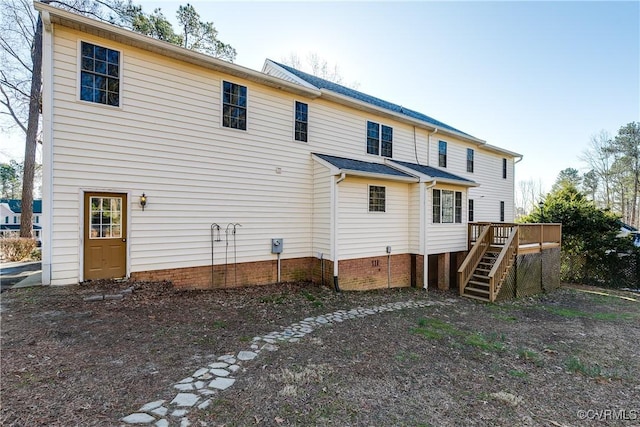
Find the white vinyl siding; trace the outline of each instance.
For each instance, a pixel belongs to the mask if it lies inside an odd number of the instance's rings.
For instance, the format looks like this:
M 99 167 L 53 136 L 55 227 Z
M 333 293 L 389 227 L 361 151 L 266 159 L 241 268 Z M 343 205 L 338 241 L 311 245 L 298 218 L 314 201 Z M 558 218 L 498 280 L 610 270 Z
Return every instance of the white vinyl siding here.
M 376 256 L 386 254 L 386 247 L 391 245 L 393 254 L 407 253 L 409 248 L 409 220 L 408 215 L 409 193 L 409 184 L 378 180 L 371 180 L 347 177 L 344 181 L 339 184 L 339 208 L 338 251 L 340 259 L 346 259 Z M 369 193 L 369 185 L 377 185 L 386 187 L 386 212 L 378 212 L 370 215 L 368 211 Z
M 409 205 L 408 209 L 409 227 L 409 252 L 415 254 L 420 253 L 420 191 L 425 192 L 423 184 L 416 183 L 409 186 Z
M 428 191 L 426 196 L 427 198 L 426 221 L 426 254 L 434 254 L 447 252 L 462 251 L 467 249 L 467 223 L 463 220 L 462 223 L 433 223 L 433 209 L 430 208 L 433 206 L 433 191 Z M 438 186 L 437 189 L 453 191 L 454 195 L 452 196 L 455 202 L 455 191 L 460 191 L 460 187 L 450 186 Z M 466 193 L 462 192 L 463 219 L 465 218 L 466 210 L 464 207 L 466 203 Z
M 237 263 L 272 260 L 271 237 L 284 238 L 283 258 L 309 257 L 330 252 L 331 187 L 334 178 L 311 158 L 311 153 L 321 153 L 373 162 L 362 141 L 367 119 L 393 127 L 393 158 L 401 161 L 437 165 L 427 158 L 437 156 L 437 138 L 433 136 L 429 147 L 429 132 L 398 121 L 320 99 L 307 98 L 238 78 L 54 25 L 53 128 L 51 154 L 53 158 L 52 239 L 52 284 L 70 284 L 82 279 L 82 191 L 122 192 L 129 194 L 128 272 L 210 265 L 211 261 L 210 224 L 241 223 L 236 235 Z M 419 193 L 409 190 L 418 185 L 349 177 L 339 185 L 338 253 L 342 259 L 378 256 L 390 245 L 393 254 L 406 253 L 419 245 L 418 224 Z M 80 39 L 120 51 L 121 57 L 120 108 L 109 108 L 78 101 L 78 48 Z M 513 209 L 513 161 L 509 159 L 509 180 L 501 179 L 501 156 L 476 147 L 473 179 L 483 185 L 476 190 L 476 220 L 487 220 L 482 212 L 496 213 L 497 200 L 505 200 L 506 221 L 511 221 Z M 243 132 L 220 127 L 223 79 L 245 86 L 250 97 L 250 126 Z M 466 245 L 465 224 L 439 225 L 434 235 L 427 226 L 427 240 L 442 251 L 463 250 Z M 291 107 L 296 100 L 308 104 L 308 133 L 313 136 L 307 144 L 292 144 Z M 456 165 L 463 169 L 467 146 L 451 137 L 448 141 L 448 171 L 464 176 Z M 368 214 L 368 185 L 386 186 L 386 213 Z M 221 244 L 214 245 L 214 263 L 224 263 L 224 231 Z M 143 191 L 149 199 L 144 213 L 138 203 Z M 428 227 L 431 219 L 429 199 L 426 210 Z
M 318 256 L 318 253 L 322 253 L 325 259 L 333 259 L 333 255 L 331 252 L 331 210 L 332 206 L 331 201 L 331 188 L 334 178 L 329 173 L 329 169 L 315 161 L 313 167 L 313 205 L 312 236 L 313 256 Z

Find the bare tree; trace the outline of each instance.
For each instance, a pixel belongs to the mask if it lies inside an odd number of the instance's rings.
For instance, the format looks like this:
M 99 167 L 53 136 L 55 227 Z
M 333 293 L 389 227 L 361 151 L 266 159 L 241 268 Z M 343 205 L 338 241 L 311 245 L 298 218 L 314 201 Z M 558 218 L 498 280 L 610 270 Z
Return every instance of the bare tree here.
M 536 181 L 532 179 L 527 180 L 519 180 L 516 190 L 516 209 L 518 216 L 522 216 L 527 215 L 534 211 L 538 204 L 544 197 L 543 186 L 541 180 Z
M 603 193 L 601 207 L 606 208 L 611 208 L 613 203 L 612 196 L 613 174 L 612 167 L 614 159 L 610 149 L 612 138 L 607 131 L 603 130 L 592 136 L 590 142 L 589 147 L 581 154 L 580 159 L 586 163 L 591 171 L 597 176 L 602 188 Z
M 307 54 L 304 64 L 296 53 L 290 53 L 288 57 L 282 58 L 281 62 L 294 68 L 335 83 L 355 89 L 359 88 L 359 83 L 355 81 L 349 84 L 344 83 L 342 75 L 337 64 L 331 64 L 324 58 L 313 52 Z

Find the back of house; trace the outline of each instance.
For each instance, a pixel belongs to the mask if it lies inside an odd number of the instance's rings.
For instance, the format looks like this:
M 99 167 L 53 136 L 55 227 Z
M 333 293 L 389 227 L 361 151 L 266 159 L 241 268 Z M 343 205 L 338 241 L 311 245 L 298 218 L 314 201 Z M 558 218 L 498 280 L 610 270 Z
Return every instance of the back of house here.
M 456 271 L 468 249 L 468 222 L 513 222 L 514 164 L 521 155 L 492 145 L 418 112 L 318 78 L 267 59 L 261 72 L 216 59 L 38 2 L 44 23 L 43 108 L 44 141 L 43 230 L 43 282 L 60 286 L 88 280 L 130 277 L 141 280 L 168 280 L 181 287 L 227 287 L 298 280 L 328 283 L 344 289 L 365 289 L 393 286 L 455 286 Z

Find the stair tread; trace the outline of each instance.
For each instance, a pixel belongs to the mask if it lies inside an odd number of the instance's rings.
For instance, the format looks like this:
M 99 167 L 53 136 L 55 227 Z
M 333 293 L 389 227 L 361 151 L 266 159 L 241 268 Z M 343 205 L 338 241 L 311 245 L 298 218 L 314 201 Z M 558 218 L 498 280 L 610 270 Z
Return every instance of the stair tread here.
M 490 302 L 490 300 L 489 298 L 472 295 L 467 294 L 463 294 L 463 296 L 469 298 L 479 300 L 485 302 Z
M 491 292 L 489 290 L 476 288 L 467 286 L 465 289 L 465 292 L 469 291 L 476 292 L 489 295 L 488 294 Z
M 470 284 L 476 285 L 489 287 L 490 286 L 489 283 L 484 282 L 480 282 L 472 280 L 471 280 L 467 283 Z

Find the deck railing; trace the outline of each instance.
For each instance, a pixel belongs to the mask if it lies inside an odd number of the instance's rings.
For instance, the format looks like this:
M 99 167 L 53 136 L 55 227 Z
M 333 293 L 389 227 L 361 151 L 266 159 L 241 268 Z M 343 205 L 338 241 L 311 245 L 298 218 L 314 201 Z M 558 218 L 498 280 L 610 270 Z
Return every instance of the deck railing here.
M 483 228 L 481 232 L 476 239 L 476 244 L 474 244 L 469 253 L 458 270 L 458 279 L 461 295 L 464 290 L 464 288 L 470 279 L 483 256 L 491 245 L 493 238 L 493 228 L 489 226 Z

